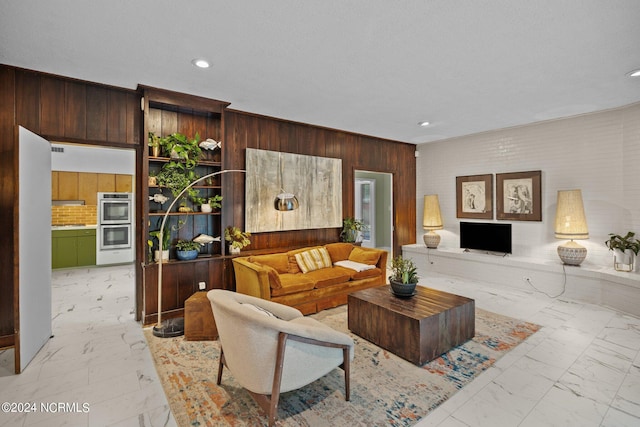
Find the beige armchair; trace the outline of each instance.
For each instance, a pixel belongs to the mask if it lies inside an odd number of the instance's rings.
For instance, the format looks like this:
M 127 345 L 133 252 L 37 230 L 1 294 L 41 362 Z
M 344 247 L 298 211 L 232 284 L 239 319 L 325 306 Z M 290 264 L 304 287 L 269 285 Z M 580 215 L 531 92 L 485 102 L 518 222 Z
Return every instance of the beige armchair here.
M 221 351 L 217 380 L 217 384 L 221 383 L 223 367 L 227 367 L 241 386 L 245 388 L 268 415 L 270 427 L 276 420 L 280 393 L 298 389 L 320 378 L 339 366 L 345 371 L 345 399 L 349 401 L 349 366 L 354 354 L 354 343 L 350 336 L 335 330 L 311 318 L 305 317 L 298 310 L 291 307 L 254 297 L 229 291 L 216 289 L 208 292 L 220 339 Z

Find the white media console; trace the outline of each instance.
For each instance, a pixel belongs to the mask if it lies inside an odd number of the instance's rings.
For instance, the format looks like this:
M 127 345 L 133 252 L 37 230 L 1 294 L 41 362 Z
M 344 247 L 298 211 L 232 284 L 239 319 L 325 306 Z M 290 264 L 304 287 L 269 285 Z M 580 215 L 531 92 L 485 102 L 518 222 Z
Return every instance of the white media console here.
M 501 256 L 477 252 L 466 252 L 462 249 L 427 249 L 423 244 L 403 245 L 403 256 L 413 260 L 421 277 L 428 281 L 428 272 L 434 272 L 518 288 L 533 290 L 527 282 L 527 278 L 538 289 L 550 295 L 559 295 L 565 286 L 564 297 L 580 301 L 607 306 L 640 317 L 640 274 L 636 272 L 616 272 L 613 267 L 573 266 L 564 266 L 558 258 L 557 262 L 510 256 Z

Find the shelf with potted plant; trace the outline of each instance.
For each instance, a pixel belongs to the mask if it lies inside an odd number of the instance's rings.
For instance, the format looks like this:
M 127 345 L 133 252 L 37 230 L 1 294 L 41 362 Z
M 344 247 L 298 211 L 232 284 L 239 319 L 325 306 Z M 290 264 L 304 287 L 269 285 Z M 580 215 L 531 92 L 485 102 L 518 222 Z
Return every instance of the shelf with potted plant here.
M 224 134 L 223 113 L 228 103 L 140 85 L 143 95 L 142 103 L 143 117 L 143 135 L 149 136 L 148 149 L 143 151 L 140 157 L 141 199 L 141 234 L 144 240 L 138 246 L 148 245 L 149 232 L 160 228 L 168 208 L 172 206 L 166 218 L 166 225 L 172 229 L 170 247 L 171 258 L 162 268 L 145 253 L 138 251 L 138 260 L 143 270 L 137 276 L 137 287 L 141 289 L 142 301 L 141 316 L 144 323 L 155 322 L 159 310 L 170 318 L 181 314 L 185 298 L 197 289 L 198 283 L 205 282 L 208 289 L 227 282 L 227 265 L 224 242 L 219 240 L 224 231 L 222 224 L 223 211 L 202 212 L 198 198 L 203 199 L 225 194 L 222 179 L 204 180 L 191 187 L 192 183 L 200 177 L 220 171 L 224 168 L 222 144 L 215 142 L 221 140 Z M 213 240 L 204 243 L 194 260 L 177 260 L 178 241 L 193 241 L 202 236 Z M 162 307 L 158 304 L 157 281 L 164 274 Z M 188 186 L 187 192 L 176 203 L 176 197 Z M 151 249 L 157 248 L 156 239 L 151 238 L 153 245 Z M 190 210 L 186 212 L 180 212 L 180 205 Z M 155 177 L 155 183 L 147 182 L 149 177 Z

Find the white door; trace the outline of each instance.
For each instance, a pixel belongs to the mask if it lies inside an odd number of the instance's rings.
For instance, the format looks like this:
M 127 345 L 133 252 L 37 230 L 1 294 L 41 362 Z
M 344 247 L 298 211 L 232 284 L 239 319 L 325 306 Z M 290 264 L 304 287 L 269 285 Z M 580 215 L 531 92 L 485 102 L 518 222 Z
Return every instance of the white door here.
M 17 329 L 15 345 L 16 363 L 16 373 L 22 372 L 52 335 L 51 265 L 51 148 L 49 142 L 24 128 L 19 127 L 19 182 L 18 231 L 19 281 L 17 290 L 19 323 Z

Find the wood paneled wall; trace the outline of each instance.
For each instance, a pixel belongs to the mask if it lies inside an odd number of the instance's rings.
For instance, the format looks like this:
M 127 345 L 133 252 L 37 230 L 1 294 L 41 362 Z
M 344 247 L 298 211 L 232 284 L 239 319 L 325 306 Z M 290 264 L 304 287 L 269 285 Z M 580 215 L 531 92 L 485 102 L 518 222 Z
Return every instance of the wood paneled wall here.
M 140 148 L 142 119 L 139 94 L 135 91 L 26 70 L 0 64 L 0 231 L 4 250 L 0 252 L 0 273 L 4 280 L 0 281 L 0 348 L 14 345 L 14 331 L 19 328 L 14 307 L 17 302 L 14 290 L 18 282 L 17 254 L 18 250 L 17 219 L 18 205 L 17 126 L 20 125 L 50 140 L 72 142 L 115 147 Z
M 142 133 L 141 93 L 134 91 L 0 65 L 0 186 L 0 231 L 6 251 L 0 251 L 0 272 L 6 280 L 0 281 L 0 347 L 13 345 L 14 327 L 14 288 L 18 281 L 17 255 L 17 186 L 16 125 L 20 125 L 48 139 L 115 147 L 135 147 L 137 151 L 137 177 L 143 175 L 141 153 L 146 147 L 146 138 Z M 366 170 L 393 174 L 394 198 L 394 252 L 399 254 L 401 245 L 415 243 L 416 205 L 416 171 L 413 145 L 231 110 L 224 110 L 220 129 L 223 146 L 223 169 L 245 169 L 245 148 L 255 148 L 343 159 L 343 216 L 352 216 L 354 211 L 354 170 Z M 262 233 L 254 237 L 251 249 L 314 245 L 337 240 L 341 229 L 325 229 Z M 223 216 L 231 223 L 222 225 L 244 225 L 244 177 L 237 174 L 222 176 L 223 194 L 225 198 Z M 167 122 L 162 118 L 162 125 L 187 133 L 200 127 L 198 123 L 176 123 L 171 126 L 169 116 Z M 136 290 L 137 305 L 141 305 L 143 297 L 141 287 Z M 144 201 L 137 199 L 137 205 L 142 206 Z M 193 97 L 196 104 L 202 99 Z
M 343 217 L 354 215 L 354 170 L 366 170 L 393 174 L 394 234 L 394 253 L 399 254 L 401 245 L 415 243 L 416 206 L 415 149 L 414 145 L 267 117 L 230 110 L 224 112 L 224 134 L 223 162 L 225 169 L 245 169 L 245 148 L 253 148 L 343 159 Z M 260 233 L 252 237 L 251 249 L 315 245 L 339 240 L 340 228 Z M 244 176 L 223 176 L 224 199 L 222 217 L 233 220 L 228 225 L 244 226 Z

